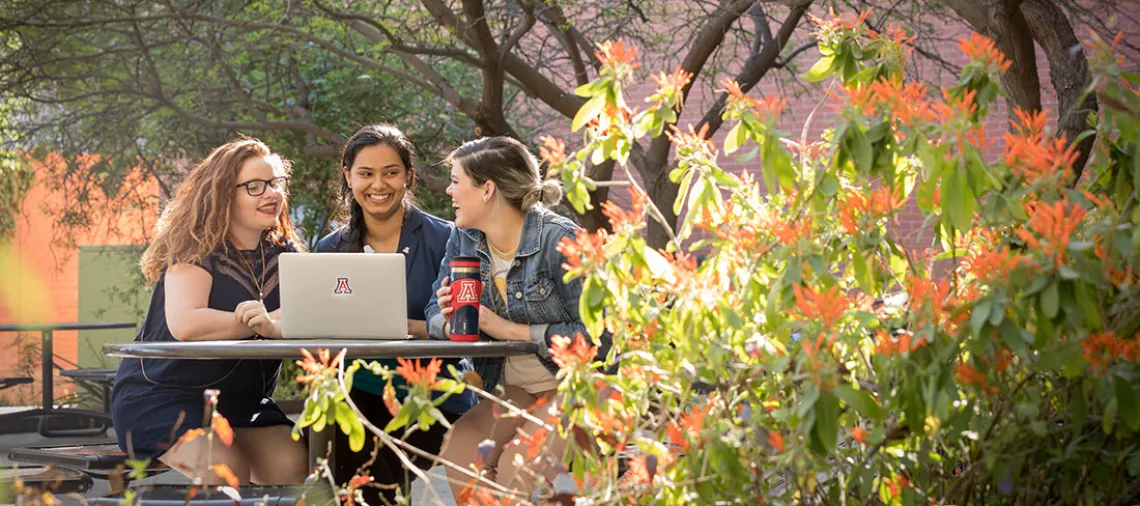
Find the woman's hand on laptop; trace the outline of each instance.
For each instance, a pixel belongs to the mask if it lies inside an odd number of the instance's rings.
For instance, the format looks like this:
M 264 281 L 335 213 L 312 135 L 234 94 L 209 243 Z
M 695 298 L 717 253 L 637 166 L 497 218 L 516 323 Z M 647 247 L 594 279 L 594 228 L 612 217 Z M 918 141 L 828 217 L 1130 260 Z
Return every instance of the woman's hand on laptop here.
M 451 300 L 451 296 L 450 279 L 446 275 L 441 281 L 441 287 L 436 291 L 437 302 L 441 310 L 441 315 L 448 321 L 453 311 L 450 304 Z
M 268 338 L 279 339 L 282 337 L 282 333 L 278 314 L 276 318 L 269 313 L 262 302 L 250 300 L 240 303 L 235 309 L 235 318 L 252 329 L 257 335 Z

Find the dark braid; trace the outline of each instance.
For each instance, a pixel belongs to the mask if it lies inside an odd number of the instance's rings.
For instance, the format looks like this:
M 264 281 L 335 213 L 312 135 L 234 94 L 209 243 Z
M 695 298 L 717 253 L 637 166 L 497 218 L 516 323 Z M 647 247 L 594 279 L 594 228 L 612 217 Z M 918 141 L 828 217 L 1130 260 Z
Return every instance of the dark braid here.
M 362 207 L 352 197 L 350 192 L 349 199 L 350 212 L 349 223 L 349 252 L 358 253 L 363 252 L 364 240 L 364 231 L 365 227 Z

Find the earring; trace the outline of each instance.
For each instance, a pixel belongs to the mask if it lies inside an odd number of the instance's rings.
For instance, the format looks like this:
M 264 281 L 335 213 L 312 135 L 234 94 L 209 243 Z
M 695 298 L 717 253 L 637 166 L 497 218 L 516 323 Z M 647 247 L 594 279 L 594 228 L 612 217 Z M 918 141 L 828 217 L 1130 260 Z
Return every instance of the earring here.
M 485 195 L 484 194 L 483 201 L 486 202 L 489 200 L 489 196 Z

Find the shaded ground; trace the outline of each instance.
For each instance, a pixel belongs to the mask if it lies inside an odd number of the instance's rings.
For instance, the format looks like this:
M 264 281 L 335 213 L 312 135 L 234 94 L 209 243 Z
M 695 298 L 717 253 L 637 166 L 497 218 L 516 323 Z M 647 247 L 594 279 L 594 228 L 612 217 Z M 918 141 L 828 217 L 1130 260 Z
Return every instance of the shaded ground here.
M 114 431 L 109 431 L 107 436 L 93 437 L 45 438 L 34 432 L 15 434 L 0 434 L 0 466 L 10 466 L 15 464 L 6 458 L 10 449 L 21 447 L 52 446 L 79 444 L 101 444 L 115 441 Z M 423 481 L 418 479 L 413 484 L 413 505 L 433 505 L 442 504 L 448 506 L 455 504 L 443 476 L 443 468 L 437 467 L 428 474 L 432 477 L 431 485 L 432 489 L 428 490 Z M 187 484 L 188 480 L 176 472 L 166 472 L 135 483 L 136 486 L 142 484 Z M 84 494 L 85 497 L 98 497 L 111 493 L 107 480 L 95 479 L 91 490 Z M 78 505 L 79 501 L 72 499 L 65 499 L 64 506 Z M 436 500 L 437 494 L 443 501 Z

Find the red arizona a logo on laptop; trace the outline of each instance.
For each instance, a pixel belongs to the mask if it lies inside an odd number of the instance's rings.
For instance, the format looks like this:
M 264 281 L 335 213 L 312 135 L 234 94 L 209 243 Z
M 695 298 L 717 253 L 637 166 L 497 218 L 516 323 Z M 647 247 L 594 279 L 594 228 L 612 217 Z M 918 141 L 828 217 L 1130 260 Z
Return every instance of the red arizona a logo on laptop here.
M 334 294 L 351 294 L 352 292 L 348 282 L 348 278 L 345 278 L 337 278 L 337 285 Z

